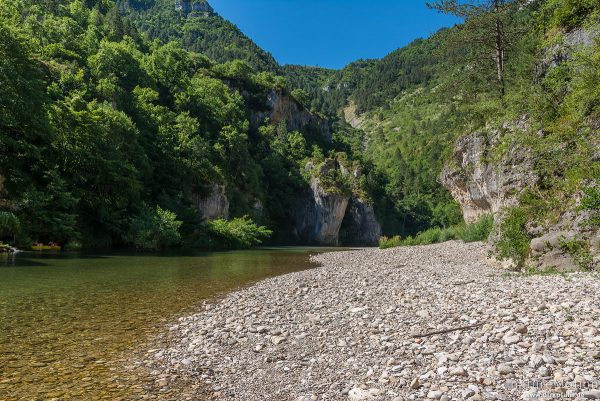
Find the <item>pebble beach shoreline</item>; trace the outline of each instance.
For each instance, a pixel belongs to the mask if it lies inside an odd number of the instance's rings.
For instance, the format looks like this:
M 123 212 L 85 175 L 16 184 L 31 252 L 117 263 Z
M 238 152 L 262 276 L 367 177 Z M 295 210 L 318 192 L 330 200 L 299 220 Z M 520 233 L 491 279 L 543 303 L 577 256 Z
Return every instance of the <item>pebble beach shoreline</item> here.
M 321 254 L 312 257 L 321 267 L 265 280 L 205 305 L 199 313 L 185 317 L 169 327 L 170 339 L 164 348 L 150 350 L 139 363 L 151 370 L 157 387 L 165 389 L 182 377 L 204 389 L 191 399 L 256 401 L 361 400 L 403 401 L 408 400 L 508 400 L 600 399 L 600 278 L 597 273 L 576 273 L 550 276 L 512 274 L 491 265 L 487 262 L 488 248 L 480 243 L 449 242 L 430 246 L 396 248 L 387 250 L 367 249 Z

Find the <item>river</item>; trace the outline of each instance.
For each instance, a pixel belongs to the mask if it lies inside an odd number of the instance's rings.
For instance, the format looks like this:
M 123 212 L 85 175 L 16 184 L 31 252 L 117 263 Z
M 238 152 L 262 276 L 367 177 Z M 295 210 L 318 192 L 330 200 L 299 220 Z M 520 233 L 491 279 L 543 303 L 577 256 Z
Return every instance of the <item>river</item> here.
M 145 347 L 164 330 L 167 324 L 186 314 L 198 309 L 203 301 L 264 278 L 314 267 L 309 261 L 309 255 L 323 250 L 314 248 L 265 248 L 248 251 L 184 254 L 44 254 L 28 252 L 0 258 L 0 400 L 99 399 L 136 399 L 144 394 L 143 378 L 137 377 L 125 368 L 136 351 Z

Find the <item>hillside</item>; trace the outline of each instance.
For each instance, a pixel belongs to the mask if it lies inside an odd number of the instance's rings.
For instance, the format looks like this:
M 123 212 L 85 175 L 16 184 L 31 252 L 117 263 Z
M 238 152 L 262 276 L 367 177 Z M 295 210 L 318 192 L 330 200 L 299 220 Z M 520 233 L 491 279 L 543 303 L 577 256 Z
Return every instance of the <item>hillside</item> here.
M 279 66 L 273 57 L 258 46 L 238 29 L 235 25 L 219 16 L 207 1 L 177 0 L 118 0 L 119 5 L 124 15 L 128 17 L 140 31 L 148 34 L 151 39 L 159 39 L 164 42 L 175 40 L 180 41 L 187 50 L 204 54 L 214 61 L 219 63 L 236 60 L 243 60 L 258 71 L 279 72 Z
M 212 13 L 205 2 L 187 17 L 170 2 L 96 2 L 68 0 L 40 5 L 33 1 L 13 2 L 2 0 L 0 4 L 0 78 L 4 93 L 0 102 L 0 238 L 24 247 L 37 242 L 56 242 L 68 248 L 130 246 L 145 249 L 161 249 L 174 246 L 209 247 L 250 247 L 272 235 L 277 242 L 336 245 L 342 241 L 375 243 L 379 234 L 371 209 L 361 201 L 360 162 L 344 152 L 348 145 L 325 118 L 306 109 L 291 94 L 283 79 L 267 71 L 253 69 L 249 62 L 271 61 L 227 22 Z M 202 29 L 202 33 L 217 39 L 205 51 L 220 60 L 248 56 L 249 61 L 237 60 L 221 63 L 190 49 L 203 47 L 201 36 L 187 36 L 191 26 L 202 27 L 211 22 L 228 29 L 228 35 Z M 150 41 L 137 29 L 157 17 L 168 25 L 165 31 L 154 31 L 156 36 L 173 40 L 183 32 L 183 41 Z M 242 53 L 215 54 L 218 49 L 233 49 L 238 40 L 245 44 Z M 336 205 L 334 211 L 320 206 L 330 199 Z M 346 217 L 345 232 L 354 234 L 340 235 L 340 226 Z
M 53 241 L 74 246 L 133 246 L 159 248 L 177 244 L 236 247 L 258 243 L 271 233 L 277 243 L 346 244 L 374 244 L 381 233 L 392 238 L 385 244 L 408 244 L 440 241 L 464 234 L 464 225 L 494 215 L 493 242 L 500 256 L 520 265 L 587 267 L 597 264 L 598 232 L 598 72 L 599 1 L 505 1 L 502 7 L 466 15 L 464 24 L 415 41 L 379 60 L 359 60 L 338 71 L 306 66 L 281 66 L 228 21 L 216 14 L 208 2 L 181 0 L 63 0 L 51 3 L 0 1 L 3 96 L 1 111 L 0 207 L 1 239 L 23 244 Z M 500 40 L 490 41 L 497 21 L 503 26 Z M 442 11 L 466 12 L 447 7 L 448 2 L 438 2 Z
M 405 236 L 433 227 L 416 241 L 435 241 L 453 234 L 442 231 L 463 218 L 469 223 L 486 214 L 494 214 L 496 223 L 492 240 L 501 258 L 510 258 L 515 264 L 564 268 L 588 268 L 597 263 L 598 243 L 597 223 L 599 166 L 597 152 L 599 140 L 598 121 L 598 53 L 598 23 L 600 4 L 592 0 L 581 2 L 536 1 L 517 8 L 519 1 L 507 2 L 507 11 L 499 15 L 510 37 L 503 68 L 503 80 L 500 87 L 491 53 L 486 62 L 473 61 L 486 55 L 485 37 L 473 37 L 478 31 L 469 32 L 469 25 L 442 31 L 356 70 L 351 66 L 337 73 L 338 77 L 348 73 L 361 78 L 343 89 L 345 100 L 335 99 L 339 110 L 346 106 L 346 117 L 359 122 L 368 139 L 365 156 L 374 166 L 379 181 L 369 187 L 385 233 Z M 476 18 L 497 18 L 492 12 Z M 326 92 L 317 97 L 331 95 Z

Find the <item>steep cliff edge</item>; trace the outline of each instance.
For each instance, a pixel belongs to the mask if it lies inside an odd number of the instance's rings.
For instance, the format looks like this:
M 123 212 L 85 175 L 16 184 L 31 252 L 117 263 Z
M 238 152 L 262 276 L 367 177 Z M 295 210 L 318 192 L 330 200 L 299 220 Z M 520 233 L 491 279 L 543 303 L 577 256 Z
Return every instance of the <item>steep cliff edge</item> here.
M 504 153 L 497 150 L 508 138 L 525 134 L 530 128 L 525 118 L 518 122 L 504 125 L 501 129 L 493 129 L 481 130 L 460 138 L 456 143 L 453 160 L 445 166 L 439 179 L 460 205 L 466 222 L 473 222 L 483 215 L 494 214 L 495 228 L 490 240 L 491 245 L 496 246 L 501 239 L 504 223 L 509 217 L 511 209 L 520 207 L 523 193 L 528 190 L 535 190 L 543 177 L 539 177 L 536 171 L 536 161 L 531 150 L 508 140 L 509 144 Z M 571 271 L 581 269 L 596 269 L 600 267 L 600 231 L 590 221 L 593 212 L 582 210 L 581 206 L 583 194 L 579 190 L 568 202 L 557 207 L 557 216 L 552 219 L 545 218 L 524 220 L 521 230 L 524 240 L 529 242 L 525 256 L 524 265 L 541 270 L 555 269 L 559 271 Z M 515 260 L 510 260 L 508 266 L 517 267 Z
M 501 128 L 486 128 L 462 137 L 456 141 L 453 160 L 445 166 L 439 180 L 451 193 L 462 208 L 464 219 L 470 223 L 483 214 L 494 214 L 495 227 L 490 240 L 501 258 L 520 268 L 554 269 L 560 271 L 600 269 L 599 201 L 600 159 L 598 149 L 600 142 L 600 118 L 597 110 L 598 100 L 591 95 L 597 86 L 599 25 L 595 22 L 584 26 L 554 32 L 545 42 L 550 44 L 541 50 L 532 90 L 561 92 L 560 96 L 551 97 L 556 110 L 547 114 L 543 106 L 531 103 L 531 116 L 509 124 L 496 124 Z M 489 118 L 498 121 L 507 120 L 506 114 Z M 537 93 L 532 98 L 539 103 L 545 98 Z
M 318 132 L 327 142 L 331 141 L 332 134 L 330 124 L 328 120 L 306 109 L 285 92 L 273 90 L 267 94 L 264 110 L 254 112 L 251 116 L 251 124 L 255 127 L 262 125 L 266 120 L 274 124 L 285 123 L 288 131 L 303 131 L 312 130 Z
M 224 185 L 214 184 L 209 190 L 208 196 L 204 196 L 197 194 L 193 195 L 193 201 L 198 213 L 204 221 L 208 221 L 222 218 L 227 219 L 229 216 L 230 203 L 226 193 L 226 188 Z
M 301 241 L 308 244 L 317 245 L 335 246 L 339 245 L 339 232 L 351 195 L 347 190 L 335 190 L 324 185 L 324 178 L 327 174 L 340 172 L 340 164 L 335 160 L 327 160 L 322 166 L 316 167 L 309 163 L 305 169 L 312 175 L 309 187 L 304 196 L 298 199 L 298 205 L 294 214 L 294 234 Z
M 530 128 L 526 118 L 515 123 L 506 124 L 498 129 L 480 130 L 462 137 L 456 142 L 452 161 L 443 168 L 440 178 L 441 183 L 449 190 L 462 209 L 464 218 L 467 223 L 472 223 L 483 215 L 490 214 L 497 214 L 502 208 L 516 205 L 519 194 L 525 188 L 533 186 L 539 181 L 534 169 L 534 163 L 529 150 L 514 143 L 508 144 L 508 151 L 498 160 L 494 162 L 491 155 L 494 148 L 500 145 L 505 137 L 518 131 L 525 131 Z
M 349 246 L 376 246 L 382 234 L 381 226 L 377 219 L 372 205 L 366 201 L 357 196 L 352 196 L 349 202 L 345 216 L 340 229 L 340 241 L 342 245 Z
M 303 243 L 327 246 L 350 245 L 359 245 L 364 246 L 375 245 L 381 234 L 381 229 L 371 205 L 367 202 L 361 199 L 352 186 L 351 182 L 360 176 L 360 172 L 356 170 L 350 170 L 336 160 L 329 159 L 319 166 L 308 163 L 306 169 L 312 176 L 309 187 L 304 196 L 298 199 L 298 203 L 294 213 L 294 236 Z

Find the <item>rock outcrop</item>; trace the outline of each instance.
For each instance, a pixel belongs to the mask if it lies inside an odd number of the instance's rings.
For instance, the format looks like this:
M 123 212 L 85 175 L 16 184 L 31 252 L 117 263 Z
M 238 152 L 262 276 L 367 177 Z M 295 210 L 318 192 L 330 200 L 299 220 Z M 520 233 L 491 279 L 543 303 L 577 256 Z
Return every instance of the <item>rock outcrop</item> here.
M 441 184 L 449 190 L 462 209 L 464 218 L 467 223 L 473 222 L 483 215 L 488 214 L 497 214 L 502 208 L 516 205 L 518 196 L 523 189 L 534 185 L 539 181 L 534 169 L 534 161 L 527 149 L 511 143 L 506 153 L 496 162 L 491 160 L 492 149 L 500 143 L 508 131 L 525 130 L 530 129 L 525 118 L 515 123 L 506 124 L 500 129 L 491 129 L 478 131 L 459 139 L 455 146 L 453 162 L 445 166 L 440 177 Z
M 479 131 L 463 137 L 458 140 L 455 147 L 454 160 L 443 169 L 440 179 L 442 183 L 451 193 L 462 209 L 464 218 L 467 223 L 473 222 L 483 215 L 492 213 L 495 217 L 496 226 L 490 240 L 493 245 L 498 237 L 500 224 L 504 218 L 503 210 L 518 205 L 519 197 L 523 190 L 535 186 L 540 179 L 535 172 L 535 161 L 528 150 L 515 144 L 509 144 L 507 149 L 500 154 L 498 148 L 502 146 L 505 135 L 530 129 L 525 118 L 518 122 L 504 125 L 501 129 L 491 129 Z M 591 213 L 579 209 L 582 194 L 578 193 L 575 202 L 564 211 L 556 223 L 529 222 L 526 227 L 527 233 L 532 239 L 527 264 L 540 270 L 555 269 L 562 271 L 570 271 L 582 269 L 597 269 L 600 265 L 600 233 L 588 223 Z M 506 267 L 511 267 L 511 262 L 502 264 Z
M 206 221 L 222 218 L 227 219 L 229 216 L 229 210 L 230 204 L 226 192 L 226 188 L 224 185 L 214 184 L 211 188 L 208 196 L 197 195 L 192 196 L 197 210 L 202 219 Z
M 339 245 L 339 233 L 346 211 L 350 199 L 350 195 L 330 191 L 323 186 L 319 176 L 340 167 L 337 161 L 330 160 L 320 167 L 320 171 L 311 179 L 310 186 L 305 195 L 299 199 L 298 205 L 294 213 L 295 219 L 295 234 L 300 241 L 312 245 L 316 245 L 335 246 Z M 307 170 L 314 168 L 309 163 Z
M 344 118 L 346 122 L 356 129 L 361 129 L 364 124 L 364 117 L 357 114 L 357 106 L 353 103 L 351 103 L 343 109 L 344 114 Z
M 377 245 L 382 232 L 381 227 L 377 219 L 372 205 L 356 196 L 352 196 L 350 200 L 347 209 L 340 231 L 340 241 L 342 245 L 349 246 L 373 246 Z
M 534 238 L 530 244 L 530 264 L 542 270 L 552 268 L 561 271 L 588 270 L 600 268 L 600 231 L 589 224 L 592 212 L 579 210 L 582 194 L 578 193 L 576 197 L 575 204 L 561 215 L 557 223 L 546 229 L 541 228 L 531 224 L 527 226 L 528 233 Z
M 213 14 L 214 10 L 210 4 L 205 0 L 175 0 L 175 10 L 181 12 L 189 14 L 190 13 L 196 13 Z
M 360 171 L 352 171 L 335 160 L 328 160 L 315 171 L 316 167 L 309 163 L 306 168 L 314 175 L 304 196 L 300 197 L 293 214 L 294 226 L 294 237 L 300 242 L 312 245 L 333 246 L 343 245 L 356 246 L 367 246 L 376 244 L 381 234 L 381 228 L 377 220 L 372 206 L 366 201 L 349 191 L 339 188 L 326 188 L 321 177 L 335 171 L 343 176 L 352 175 L 355 179 L 360 176 Z
M 298 131 L 314 130 L 320 133 L 327 141 L 331 141 L 332 134 L 329 120 L 311 112 L 302 106 L 289 95 L 280 91 L 271 91 L 267 97 L 264 111 L 256 112 L 251 115 L 251 126 L 258 127 L 268 119 L 271 123 L 278 124 L 284 122 L 286 127 L 289 131 L 299 130 Z
M 539 79 L 544 76 L 551 69 L 566 61 L 570 60 L 574 52 L 582 46 L 587 47 L 591 47 L 595 39 L 600 36 L 600 23 L 587 28 L 578 28 L 564 34 L 559 42 L 546 48 L 542 59 L 536 68 L 536 77 Z

